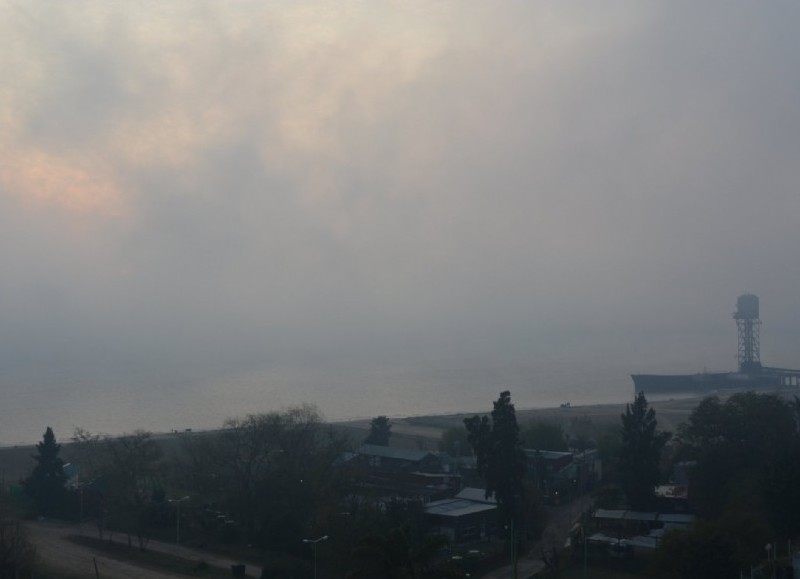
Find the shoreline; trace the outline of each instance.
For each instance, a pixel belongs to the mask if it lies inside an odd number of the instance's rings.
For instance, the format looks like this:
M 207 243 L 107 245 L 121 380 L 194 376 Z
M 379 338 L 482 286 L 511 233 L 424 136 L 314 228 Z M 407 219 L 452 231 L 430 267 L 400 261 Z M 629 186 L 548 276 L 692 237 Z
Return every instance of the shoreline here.
M 443 432 L 449 428 L 462 426 L 464 418 L 491 414 L 491 406 L 487 403 L 488 408 L 481 412 L 461 412 L 449 414 L 435 414 L 390 418 L 392 424 L 393 446 L 435 450 Z M 522 429 L 531 421 L 541 421 L 559 424 L 568 428 L 572 420 L 588 418 L 594 427 L 605 427 L 621 424 L 621 417 L 629 402 L 622 402 L 554 407 L 516 409 L 517 421 Z M 654 409 L 660 430 L 676 432 L 679 425 L 687 419 L 693 409 L 706 397 L 716 395 L 723 399 L 739 391 L 732 390 L 723 392 L 697 394 L 693 393 L 680 397 L 648 400 L 649 406 Z M 6 483 L 16 480 L 19 474 L 26 473 L 31 469 L 36 442 L 25 444 L 0 444 L 0 473 Z M 350 429 L 358 433 L 356 439 L 369 430 L 371 418 L 335 421 L 325 421 L 329 425 Z M 154 438 L 165 440 L 217 431 L 218 428 L 202 430 L 151 432 Z M 797 388 L 774 393 L 784 396 L 799 393 Z M 72 443 L 67 439 L 60 441 L 66 448 Z
M 516 416 L 521 425 L 531 420 L 541 420 L 555 422 L 581 416 L 595 417 L 604 422 L 614 417 L 617 419 L 631 401 L 573 405 L 536 407 L 516 408 Z M 464 419 L 477 415 L 481 416 L 491 414 L 491 408 L 479 411 L 460 411 L 449 413 L 388 416 L 393 425 L 399 426 L 397 432 L 405 428 L 427 428 L 442 431 L 452 426 L 461 425 Z M 667 414 L 687 414 L 704 398 L 714 393 L 690 394 L 663 399 L 648 400 L 649 405 L 655 409 L 658 414 L 662 408 Z M 219 427 L 197 429 L 150 431 L 155 438 L 169 438 L 181 435 L 199 434 L 219 431 Z M 373 417 L 358 417 L 338 420 L 325 420 L 326 424 L 367 430 Z M 0 443 L 0 451 L 22 448 L 32 448 L 40 441 L 38 439 L 33 441 Z M 71 438 L 59 439 L 59 444 L 71 445 Z M 97 433 L 106 436 L 121 436 L 125 433 L 110 434 L 106 433 Z M 732 394 L 733 390 L 720 396 Z
M 620 424 L 621 417 L 630 401 L 626 402 L 536 408 L 516 408 L 517 421 L 521 428 L 533 421 L 541 421 L 567 425 L 571 420 L 587 417 L 596 426 Z M 405 438 L 432 440 L 438 441 L 442 433 L 449 428 L 461 426 L 464 419 L 477 415 L 482 416 L 491 414 L 491 408 L 481 412 L 461 412 L 457 413 L 390 418 L 392 425 L 392 434 Z M 700 395 L 696 394 L 648 401 L 649 406 L 655 410 L 660 429 L 674 432 L 682 422 L 686 420 L 693 409 L 705 398 L 713 393 Z M 330 423 L 365 430 L 369 429 L 371 419 L 358 419 Z

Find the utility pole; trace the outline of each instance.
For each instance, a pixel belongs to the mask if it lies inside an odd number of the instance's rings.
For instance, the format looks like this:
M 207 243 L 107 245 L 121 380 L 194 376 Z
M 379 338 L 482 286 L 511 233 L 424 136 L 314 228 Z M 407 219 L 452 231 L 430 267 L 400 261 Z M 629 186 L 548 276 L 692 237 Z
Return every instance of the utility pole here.
M 308 544 L 309 543 L 313 545 L 314 569 L 314 579 L 317 579 L 317 544 L 328 539 L 327 534 L 316 539 L 303 539 L 303 542 Z
M 516 552 L 516 548 L 514 528 L 514 519 L 512 515 L 510 529 L 511 547 L 511 551 L 513 570 L 513 579 L 518 579 L 518 569 Z
M 177 504 L 177 511 L 176 516 L 177 514 L 176 535 L 176 544 L 180 545 L 180 506 L 181 502 L 189 499 L 188 495 L 178 499 L 168 499 L 168 502 Z

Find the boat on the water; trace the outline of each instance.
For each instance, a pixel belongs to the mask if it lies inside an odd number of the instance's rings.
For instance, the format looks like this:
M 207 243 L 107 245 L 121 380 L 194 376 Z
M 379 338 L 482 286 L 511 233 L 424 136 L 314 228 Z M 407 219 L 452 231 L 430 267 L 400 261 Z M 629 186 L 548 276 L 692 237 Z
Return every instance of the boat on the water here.
M 642 391 L 646 394 L 667 394 L 694 393 L 701 394 L 727 389 L 772 390 L 800 386 L 800 370 L 787 369 L 762 366 L 760 359 L 760 336 L 759 301 L 757 296 L 750 294 L 743 294 L 737 300 L 737 309 L 733 316 L 737 323 L 738 335 L 738 352 L 739 372 L 721 372 L 674 375 L 636 374 L 632 375 L 635 395 Z
M 732 372 L 708 372 L 692 374 L 674 375 L 636 374 L 632 375 L 635 393 L 643 392 L 648 395 L 671 394 L 703 394 L 726 389 L 775 390 L 790 387 L 797 387 L 800 379 L 800 371 L 763 367 L 759 371 L 750 373 Z

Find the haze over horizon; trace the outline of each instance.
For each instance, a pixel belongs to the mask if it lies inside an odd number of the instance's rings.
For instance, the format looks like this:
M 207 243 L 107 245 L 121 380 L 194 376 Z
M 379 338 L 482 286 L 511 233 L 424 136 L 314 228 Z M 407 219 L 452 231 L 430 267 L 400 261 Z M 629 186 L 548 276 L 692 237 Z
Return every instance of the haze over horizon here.
M 24 386 L 66 377 L 75 391 L 106 376 L 137 376 L 156 392 L 177 379 L 206 383 L 277 368 L 312 368 L 323 377 L 327 368 L 453 368 L 531 364 L 547 375 L 548 360 L 589 370 L 593 363 L 625 381 L 629 372 L 684 372 L 735 368 L 736 336 L 732 314 L 738 294 L 753 292 L 761 298 L 762 360 L 769 365 L 800 368 L 800 256 L 795 238 L 800 211 L 799 4 L 791 2 L 477 2 L 213 2 L 206 0 L 124 3 L 93 1 L 47 4 L 0 0 L 3 81 L 0 85 L 0 385 L 6 416 L 21 414 L 15 398 Z

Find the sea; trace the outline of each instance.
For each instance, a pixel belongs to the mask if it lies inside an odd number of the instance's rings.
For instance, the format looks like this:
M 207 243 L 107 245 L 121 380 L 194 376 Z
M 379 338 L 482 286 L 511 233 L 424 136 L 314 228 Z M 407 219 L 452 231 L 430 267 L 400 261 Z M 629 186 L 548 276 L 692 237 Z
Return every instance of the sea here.
M 281 410 L 306 403 L 316 406 L 326 420 L 339 422 L 385 415 L 394 418 L 427 415 L 489 412 L 500 391 L 511 390 L 512 401 L 518 409 L 555 407 L 564 403 L 579 405 L 630 401 L 634 392 L 629 368 L 607 364 L 580 365 L 567 361 L 551 360 L 534 363 L 438 362 L 403 364 L 325 364 L 313 366 L 275 366 L 239 372 L 213 372 L 202 375 L 174 373 L 98 373 L 78 372 L 49 375 L 0 376 L 0 446 L 13 446 L 37 442 L 48 425 L 54 429 L 58 440 L 68 441 L 77 427 L 98 434 L 116 435 L 141 429 L 156 433 L 218 429 L 229 418 Z

